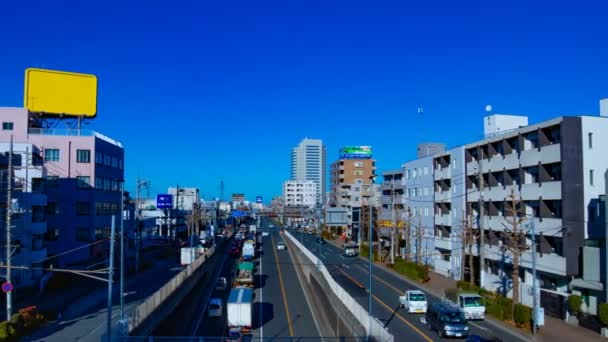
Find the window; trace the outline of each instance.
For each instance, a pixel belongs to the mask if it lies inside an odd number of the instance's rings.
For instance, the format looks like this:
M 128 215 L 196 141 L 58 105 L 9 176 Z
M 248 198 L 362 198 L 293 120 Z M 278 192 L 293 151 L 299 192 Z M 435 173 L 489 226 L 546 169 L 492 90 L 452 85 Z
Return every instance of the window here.
M 119 168 L 120 169 L 122 170 L 123 168 L 123 161 L 121 158 L 118 162 Z
M 87 228 L 77 228 L 76 231 L 76 237 L 75 237 L 77 241 L 85 242 L 90 240 L 89 231 L 89 229 Z
M 47 241 L 55 241 L 59 239 L 59 229 L 57 228 L 48 228 L 46 234 L 45 232 L 44 239 Z
M 59 161 L 60 157 L 60 154 L 59 149 L 45 149 L 44 154 L 45 158 L 44 156 L 45 161 L 50 162 L 55 162 Z
M 413 169 L 412 172 L 412 178 L 416 178 L 416 169 Z
M 428 175 L 428 167 L 425 166 L 424 169 L 424 175 Z
M 50 216 L 58 214 L 57 202 L 47 202 L 46 211 L 46 215 Z
M 78 188 L 82 189 L 86 189 L 90 188 L 90 176 L 78 176 L 76 177 L 77 181 L 77 184 Z
M 353 166 L 358 168 L 363 166 L 363 163 L 361 162 L 356 162 L 353 164 L 355 165 Z
M 593 148 L 593 133 L 588 133 L 588 148 L 591 149 Z
M 589 173 L 589 182 L 591 186 L 594 186 L 594 170 L 590 170 Z
M 429 214 L 429 212 L 428 207 L 425 207 L 424 210 L 424 216 L 428 216 Z
M 89 202 L 76 202 L 76 212 L 78 216 L 86 216 L 90 215 L 90 207 Z
M 113 168 L 118 168 L 118 159 L 116 157 L 112 157 L 111 159 L 111 163 Z
M 103 190 L 103 178 L 97 177 L 95 179 L 95 189 L 99 190 Z
M 103 190 L 108 191 L 112 190 L 111 189 L 111 183 L 110 179 L 103 179 Z
M 411 173 L 409 169 L 406 171 L 406 179 L 410 179 Z
M 357 176 L 362 176 L 363 174 L 363 170 L 354 170 L 354 175 Z
M 96 152 L 95 155 L 95 160 L 96 164 L 101 164 L 99 165 L 103 164 L 103 154 L 100 152 Z
M 90 150 L 84 150 L 78 149 L 77 152 L 77 163 L 90 163 Z
M 2 127 L 2 129 L 6 131 L 7 130 L 8 130 L 12 131 L 14 128 L 14 123 L 12 122 L 3 122 Z
M 107 155 L 104 155 L 103 158 L 103 164 L 106 166 L 111 166 L 111 156 Z
M 46 182 L 47 188 L 56 188 L 58 187 L 59 177 L 57 176 L 47 176 Z
M 119 191 L 119 181 L 117 180 L 112 180 L 111 183 L 112 191 Z

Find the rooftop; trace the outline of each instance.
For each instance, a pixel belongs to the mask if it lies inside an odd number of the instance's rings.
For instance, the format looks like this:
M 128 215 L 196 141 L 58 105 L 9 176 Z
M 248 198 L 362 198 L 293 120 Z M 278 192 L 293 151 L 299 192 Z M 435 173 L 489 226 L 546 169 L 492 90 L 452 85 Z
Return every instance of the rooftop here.
M 122 148 L 123 147 L 122 143 L 93 130 L 87 129 L 80 129 L 58 128 L 28 128 L 28 134 L 33 135 L 38 135 L 61 136 L 93 136 L 114 145 Z

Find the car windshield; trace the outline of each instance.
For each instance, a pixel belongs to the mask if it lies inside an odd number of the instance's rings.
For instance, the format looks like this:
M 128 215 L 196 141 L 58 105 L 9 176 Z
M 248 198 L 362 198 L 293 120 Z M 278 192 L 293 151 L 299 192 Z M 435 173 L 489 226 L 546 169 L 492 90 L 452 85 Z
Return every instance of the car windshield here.
M 413 301 L 426 301 L 426 298 L 424 294 L 420 294 L 416 293 L 414 294 L 410 294 L 410 300 Z
M 211 304 L 210 305 L 210 309 L 212 310 L 216 310 L 220 308 L 220 305 L 213 303 Z
M 464 300 L 464 306 L 467 307 L 479 307 L 483 306 L 482 299 L 479 297 L 465 297 Z
M 463 314 L 462 313 L 458 311 L 453 311 L 455 312 L 448 312 L 441 314 L 441 321 L 448 323 L 463 323 L 465 322 L 465 318 Z

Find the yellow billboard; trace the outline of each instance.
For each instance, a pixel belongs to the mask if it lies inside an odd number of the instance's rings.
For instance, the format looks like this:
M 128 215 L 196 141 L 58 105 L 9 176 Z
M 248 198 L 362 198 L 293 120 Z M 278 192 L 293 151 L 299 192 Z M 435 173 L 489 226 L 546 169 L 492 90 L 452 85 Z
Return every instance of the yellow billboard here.
M 30 112 L 39 113 L 45 115 L 63 115 L 72 116 L 95 117 L 97 110 L 97 78 L 95 75 L 40 69 L 34 68 L 27 68 L 25 74 L 24 105 Z

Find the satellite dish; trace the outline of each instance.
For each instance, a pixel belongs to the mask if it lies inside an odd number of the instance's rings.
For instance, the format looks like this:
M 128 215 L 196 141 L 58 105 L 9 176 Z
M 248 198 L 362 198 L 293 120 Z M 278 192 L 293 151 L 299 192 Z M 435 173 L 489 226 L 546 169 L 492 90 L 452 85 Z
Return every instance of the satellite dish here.
M 486 105 L 485 107 L 485 111 L 487 112 L 491 112 L 492 110 L 492 106 L 490 105 Z

